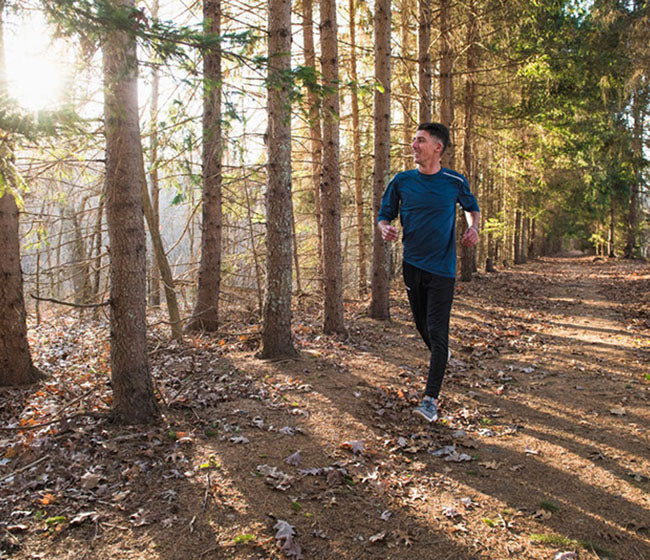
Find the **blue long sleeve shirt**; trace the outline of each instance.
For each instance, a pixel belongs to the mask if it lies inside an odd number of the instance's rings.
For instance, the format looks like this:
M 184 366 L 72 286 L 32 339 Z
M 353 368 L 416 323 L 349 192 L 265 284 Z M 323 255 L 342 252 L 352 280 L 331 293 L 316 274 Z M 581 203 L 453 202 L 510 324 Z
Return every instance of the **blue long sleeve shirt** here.
M 415 169 L 396 174 L 387 187 L 383 196 L 377 222 L 384 220 L 391 222 L 399 214 L 403 232 L 403 260 L 418 268 L 440 276 L 454 278 L 456 266 L 456 245 L 455 238 L 456 206 L 457 202 L 466 212 L 479 211 L 476 199 L 470 191 L 467 180 L 462 174 L 442 167 L 439 172 L 431 175 L 424 174 Z

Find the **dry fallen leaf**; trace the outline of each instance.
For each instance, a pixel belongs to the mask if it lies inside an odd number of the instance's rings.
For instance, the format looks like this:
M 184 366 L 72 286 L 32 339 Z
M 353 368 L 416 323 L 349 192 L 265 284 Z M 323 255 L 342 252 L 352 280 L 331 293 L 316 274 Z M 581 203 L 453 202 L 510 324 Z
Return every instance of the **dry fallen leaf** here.
M 285 463 L 295 466 L 299 466 L 301 463 L 301 458 L 300 451 L 297 451 L 286 458 L 285 459 Z
M 608 411 L 613 415 L 618 416 L 622 416 L 626 414 L 626 409 L 621 406 L 617 406 L 612 408 Z
M 443 506 L 442 511 L 444 516 L 450 518 L 458 517 L 461 515 L 460 514 L 456 508 L 452 506 Z
M 278 520 L 273 528 L 276 530 L 275 539 L 277 540 L 281 550 L 289 557 L 293 557 L 297 560 L 302 560 L 302 555 L 301 548 L 294 538 L 295 532 L 294 527 L 284 520 Z
M 353 454 L 359 454 L 363 452 L 364 448 L 364 442 L 360 440 L 351 440 L 342 443 L 340 447 L 343 448 L 352 450 Z
M 386 535 L 386 530 L 381 532 L 373 535 L 368 538 L 368 541 L 372 543 L 380 541 L 385 539 Z
M 90 490 L 98 486 L 102 476 L 96 473 L 88 472 L 81 477 L 81 484 L 82 488 Z

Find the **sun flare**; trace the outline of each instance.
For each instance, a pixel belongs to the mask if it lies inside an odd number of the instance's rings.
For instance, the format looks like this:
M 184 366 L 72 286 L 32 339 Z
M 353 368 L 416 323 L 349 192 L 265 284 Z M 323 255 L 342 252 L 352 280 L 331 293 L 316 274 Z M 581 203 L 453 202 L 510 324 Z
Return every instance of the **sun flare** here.
M 10 96 L 18 101 L 23 108 L 30 111 L 45 109 L 55 109 L 61 105 L 65 98 L 65 86 L 68 73 L 68 60 L 62 42 L 52 40 L 46 24 L 42 19 L 34 16 L 13 25 L 9 25 L 5 32 L 7 81 Z

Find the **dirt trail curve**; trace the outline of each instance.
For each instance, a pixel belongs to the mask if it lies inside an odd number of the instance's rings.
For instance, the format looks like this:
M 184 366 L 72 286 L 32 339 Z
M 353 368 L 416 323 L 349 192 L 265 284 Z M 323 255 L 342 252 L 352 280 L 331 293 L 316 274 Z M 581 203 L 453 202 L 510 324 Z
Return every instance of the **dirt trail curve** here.
M 442 418 L 431 426 L 411 415 L 423 389 L 427 354 L 415 333 L 399 279 L 395 282 L 390 323 L 368 320 L 365 303 L 346 303 L 347 337 L 321 335 L 317 302 L 303 301 L 294 318 L 294 337 L 303 357 L 296 361 L 265 362 L 255 359 L 256 337 L 195 337 L 182 344 L 159 344 L 151 357 L 157 389 L 165 396 L 165 425 L 149 430 L 113 427 L 94 419 L 41 434 L 5 436 L 7 451 L 0 467 L 2 477 L 43 455 L 49 460 L 4 481 L 0 489 L 0 558 L 184 560 L 223 559 L 250 560 L 296 558 L 327 560 L 541 560 L 650 559 L 650 266 L 575 256 L 538 260 L 458 285 L 451 330 L 452 356 L 441 402 Z M 54 390 L 14 392 L 0 408 L 3 422 L 15 424 L 33 400 L 61 394 L 61 402 L 47 402 L 55 411 L 79 392 L 74 370 L 51 363 Z M 67 363 L 86 363 L 99 345 L 80 347 L 72 334 L 69 341 L 48 341 L 51 352 L 65 346 Z M 223 327 L 238 334 L 247 329 L 241 319 Z

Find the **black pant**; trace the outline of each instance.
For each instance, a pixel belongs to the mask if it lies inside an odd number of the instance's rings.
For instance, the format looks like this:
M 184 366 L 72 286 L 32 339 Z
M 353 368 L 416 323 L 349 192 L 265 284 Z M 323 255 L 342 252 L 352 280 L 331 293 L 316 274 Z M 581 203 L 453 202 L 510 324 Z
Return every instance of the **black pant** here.
M 408 296 L 416 327 L 427 346 L 431 352 L 428 377 L 425 392 L 427 396 L 437 398 L 440 392 L 446 367 L 448 355 L 448 341 L 450 314 L 453 300 L 455 279 L 439 276 L 425 271 L 404 262 L 403 267 L 403 274 Z

